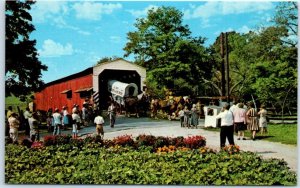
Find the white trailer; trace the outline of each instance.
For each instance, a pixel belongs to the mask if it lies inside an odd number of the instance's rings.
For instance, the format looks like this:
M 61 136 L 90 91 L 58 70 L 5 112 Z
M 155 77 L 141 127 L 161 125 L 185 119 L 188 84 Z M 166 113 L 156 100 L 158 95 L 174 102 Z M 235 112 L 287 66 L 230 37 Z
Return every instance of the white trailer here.
M 217 106 L 204 106 L 204 112 L 205 118 L 204 127 L 217 127 L 218 125 L 218 119 L 217 121 L 216 117 L 220 112 L 222 108 L 223 107 Z

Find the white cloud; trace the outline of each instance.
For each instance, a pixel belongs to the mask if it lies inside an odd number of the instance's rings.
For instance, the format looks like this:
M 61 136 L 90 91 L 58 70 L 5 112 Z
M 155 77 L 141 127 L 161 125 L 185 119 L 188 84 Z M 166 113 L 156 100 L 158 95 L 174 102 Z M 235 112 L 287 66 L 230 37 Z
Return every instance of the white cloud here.
M 37 1 L 33 6 L 31 12 L 32 18 L 33 16 L 33 21 L 39 23 L 45 22 L 50 18 L 56 17 L 58 15 L 64 15 L 69 13 L 68 8 L 66 2 L 60 1 Z
M 251 29 L 247 26 L 245 25 L 237 29 L 234 29 L 230 27 L 225 30 L 226 31 L 221 31 L 219 30 L 213 33 L 215 36 L 219 36 L 221 33 L 222 32 L 229 32 L 233 31 L 243 34 L 248 33 Z
M 245 25 L 240 28 L 236 30 L 238 31 L 236 32 L 243 33 L 248 33 L 251 29 L 247 26 Z
M 253 12 L 262 12 L 271 9 L 274 5 L 270 2 L 264 1 L 266 2 L 227 2 L 209 1 L 211 2 L 206 2 L 205 4 L 195 7 L 190 6 L 191 8 L 192 9 L 184 10 L 184 19 L 201 18 L 209 18 L 215 16 L 234 14 L 248 13 Z
M 86 35 L 90 35 L 91 33 L 87 31 L 82 30 L 78 27 L 77 27 L 67 24 L 65 20 L 60 16 L 58 17 L 54 19 L 53 18 L 53 22 L 57 27 L 62 28 L 70 29 L 79 33 L 79 34 Z
M 226 32 L 230 32 L 234 31 L 234 29 L 230 27 L 230 28 L 227 29 Z
M 121 37 L 119 36 L 111 36 L 110 38 L 111 42 L 115 43 L 119 43 L 121 41 Z
M 78 33 L 84 35 L 89 36 L 87 35 L 91 35 L 91 33 L 87 31 L 79 30 L 78 29 Z
M 46 39 L 43 44 L 42 49 L 38 51 L 41 57 L 59 57 L 65 55 L 72 55 L 74 51 L 72 45 L 69 43 L 68 42 L 65 46 L 50 39 Z
M 153 8 L 155 11 L 158 7 L 159 6 L 150 5 L 145 8 L 146 9 L 140 10 L 134 10 L 130 9 L 132 10 L 126 10 L 133 15 L 135 17 L 137 17 L 146 16 L 149 10 Z
M 96 20 L 100 20 L 102 16 L 102 14 L 111 14 L 114 10 L 123 8 L 121 7 L 123 6 L 119 3 L 114 4 L 112 3 L 106 4 L 102 3 L 86 2 L 81 3 L 80 1 L 80 3 L 76 3 L 73 5 L 73 9 L 74 9 L 76 13 L 76 17 L 82 19 Z

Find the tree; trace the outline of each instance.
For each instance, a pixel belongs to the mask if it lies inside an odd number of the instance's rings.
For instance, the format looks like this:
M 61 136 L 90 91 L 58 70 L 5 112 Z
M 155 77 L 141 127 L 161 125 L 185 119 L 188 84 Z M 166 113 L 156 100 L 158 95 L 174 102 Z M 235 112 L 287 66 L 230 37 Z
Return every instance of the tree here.
M 42 71 L 47 71 L 47 66 L 42 64 L 39 60 L 37 51 L 35 47 L 36 43 L 36 40 L 31 40 L 29 36 L 31 32 L 35 30 L 34 26 L 31 24 L 32 18 L 28 12 L 31 8 L 31 5 L 35 2 L 31 1 L 6 1 L 6 8 L 5 12 L 6 20 L 5 48 L 6 48 L 5 55 L 6 55 L 5 64 L 6 62 L 5 71 L 5 76 L 6 80 L 5 87 L 7 96 L 12 94 L 18 96 L 26 95 L 37 90 L 44 83 L 41 79 Z
M 234 31 L 227 33 L 228 37 L 229 68 L 230 77 L 229 80 L 229 87 L 230 85 L 229 92 L 230 96 L 235 96 L 233 97 L 242 98 L 249 91 L 248 87 L 250 83 L 251 73 L 249 70 L 251 69 L 250 65 L 254 60 L 248 45 L 248 39 L 251 34 L 251 32 L 248 34 L 241 34 Z M 211 85 L 216 92 L 214 93 L 217 95 L 222 96 L 222 71 L 221 73 L 222 59 L 220 53 L 221 50 L 220 35 L 216 40 L 213 45 L 210 46 L 210 55 L 213 60 L 213 73 L 211 78 L 205 79 L 205 82 Z
M 253 71 L 254 71 L 252 88 L 256 93 L 260 101 L 265 103 L 269 103 L 280 106 L 282 116 L 287 103 L 294 103 L 296 106 L 297 92 L 297 48 L 288 45 L 281 39 L 287 35 L 287 31 L 284 27 L 273 26 L 264 29 L 256 36 L 252 39 L 251 43 L 256 47 L 254 53 L 256 56 L 256 62 L 253 67 Z
M 286 36 L 282 38 L 282 41 L 286 44 L 296 47 L 298 43 L 298 3 L 296 2 L 280 2 L 278 6 L 276 8 L 276 14 L 273 19 L 273 21 L 278 27 L 282 27 L 286 29 L 288 32 Z
M 111 57 L 104 57 L 102 58 L 98 61 L 97 61 L 96 65 L 98 65 L 102 63 L 114 61 L 119 59 L 123 59 L 122 58 L 115 56 Z
M 182 13 L 173 7 L 161 7 L 159 8 L 149 10 L 146 18 L 137 19 L 135 26 L 137 30 L 127 34 L 129 41 L 124 48 L 126 52 L 125 56 L 134 55 L 136 63 L 146 68 L 148 72 L 147 77 L 147 85 L 149 89 L 161 97 L 163 89 L 169 89 L 178 94 L 195 94 L 201 87 L 201 78 L 210 73 L 209 66 L 209 58 L 206 49 L 203 45 L 205 39 L 200 37 L 191 37 L 191 33 L 187 25 L 182 25 Z M 193 90 L 197 85 L 198 87 L 197 91 Z

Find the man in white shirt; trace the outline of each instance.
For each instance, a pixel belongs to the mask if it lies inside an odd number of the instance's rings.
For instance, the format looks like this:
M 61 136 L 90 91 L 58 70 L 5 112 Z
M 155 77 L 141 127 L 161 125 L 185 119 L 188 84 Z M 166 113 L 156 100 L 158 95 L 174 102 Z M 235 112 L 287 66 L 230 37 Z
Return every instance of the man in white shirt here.
M 99 114 L 95 117 L 94 122 L 96 125 L 96 131 L 97 135 L 98 135 L 102 134 L 101 135 L 102 140 L 104 136 L 103 123 L 104 125 L 104 120 L 102 116 L 101 117 L 99 112 L 96 113 Z
M 61 132 L 62 121 L 62 117 L 60 113 L 59 114 L 59 109 L 57 108 L 56 107 L 55 111 L 52 116 L 53 116 L 54 126 L 54 130 L 53 135 L 59 135 Z
M 72 138 L 75 139 L 78 137 L 78 126 L 81 122 L 81 120 L 80 116 L 79 116 L 77 111 L 76 110 L 73 114 L 72 112 L 72 121 L 73 119 L 72 127 Z
M 225 104 L 222 110 L 216 117 L 216 119 L 221 119 L 221 123 L 220 140 L 220 144 L 221 148 L 225 147 L 226 138 L 227 138 L 230 145 L 234 145 L 234 141 L 233 137 L 234 133 L 233 122 L 233 114 L 230 110 L 229 112 L 229 105 L 227 104 Z
M 229 109 L 233 114 L 234 112 L 238 107 L 237 104 L 239 104 L 235 101 L 233 101 L 233 104 Z

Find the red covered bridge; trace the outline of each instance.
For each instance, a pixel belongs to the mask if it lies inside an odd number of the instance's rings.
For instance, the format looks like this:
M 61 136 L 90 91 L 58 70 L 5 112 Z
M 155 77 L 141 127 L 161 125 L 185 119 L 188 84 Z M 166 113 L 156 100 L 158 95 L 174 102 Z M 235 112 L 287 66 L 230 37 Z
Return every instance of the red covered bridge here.
M 57 80 L 45 84 L 43 88 L 41 88 L 40 92 L 35 93 L 35 102 L 37 110 L 42 110 L 46 111 L 50 108 L 57 108 L 61 109 L 63 106 L 67 106 L 70 110 L 74 104 L 78 104 L 82 109 L 82 105 L 86 98 L 89 98 L 91 103 L 98 105 L 102 109 L 107 108 L 107 101 L 106 101 L 110 94 L 108 91 L 107 84 L 108 80 L 116 80 L 127 83 L 135 83 L 138 87 L 139 92 L 141 92 L 145 86 L 144 81 L 146 77 L 146 70 L 142 67 L 127 61 L 123 59 L 119 59 L 111 62 L 102 63 L 93 67 L 88 68 L 82 71 Z

